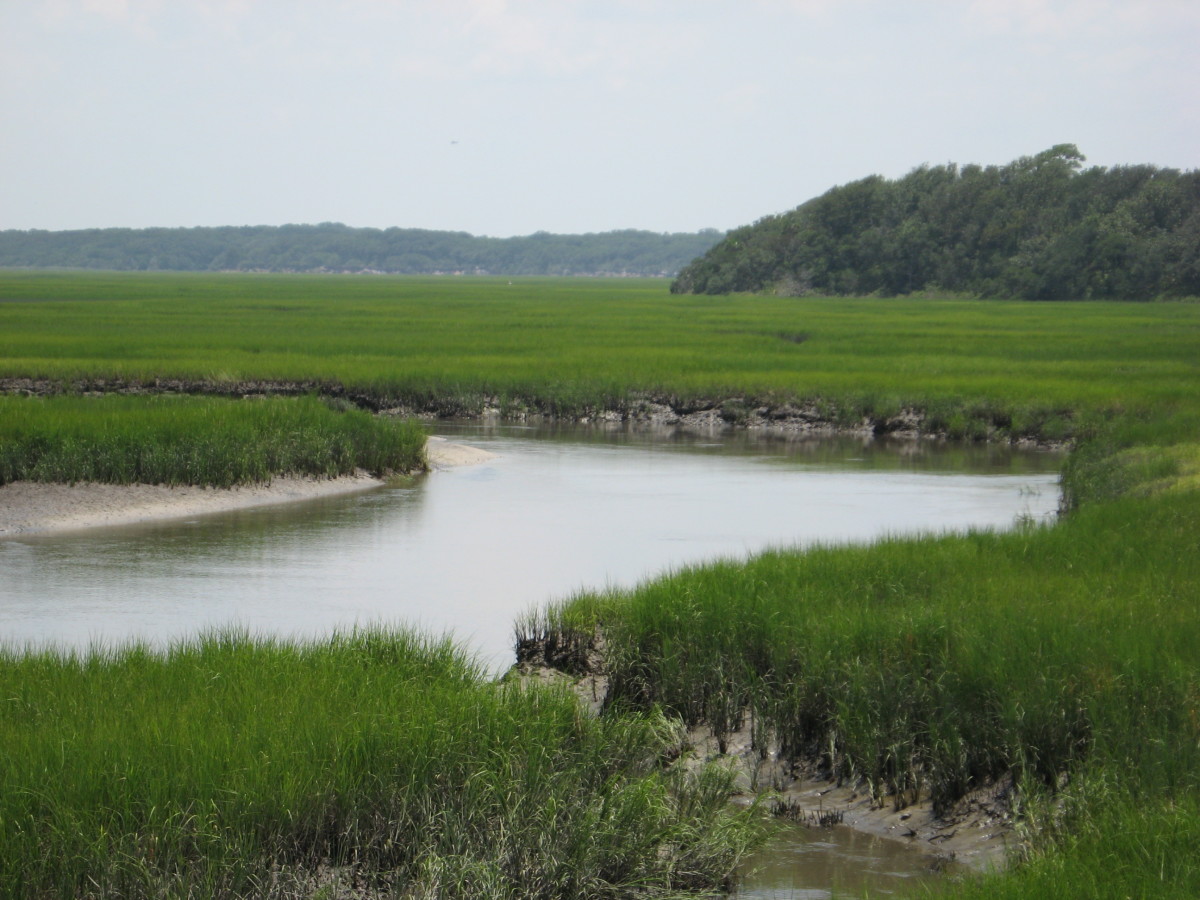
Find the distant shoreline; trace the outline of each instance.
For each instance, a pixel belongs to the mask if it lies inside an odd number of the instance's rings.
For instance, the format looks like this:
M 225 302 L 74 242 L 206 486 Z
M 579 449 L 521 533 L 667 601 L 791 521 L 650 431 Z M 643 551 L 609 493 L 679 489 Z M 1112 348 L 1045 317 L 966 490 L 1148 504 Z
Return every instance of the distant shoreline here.
M 352 227 L 335 222 L 314 225 L 72 229 L 55 231 L 0 229 L 0 268 L 164 273 L 168 272 L 393 275 L 398 276 L 591 277 L 671 278 L 726 235 L 714 228 L 691 232 L 662 233 L 635 229 L 579 234 L 538 233 L 511 237 L 495 237 L 429 229 Z

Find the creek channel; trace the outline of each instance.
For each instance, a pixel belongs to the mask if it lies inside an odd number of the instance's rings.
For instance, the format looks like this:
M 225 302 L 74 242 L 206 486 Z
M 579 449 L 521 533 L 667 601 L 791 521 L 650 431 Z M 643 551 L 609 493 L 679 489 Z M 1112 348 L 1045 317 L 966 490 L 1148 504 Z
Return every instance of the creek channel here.
M 598 428 L 436 423 L 435 433 L 497 454 L 483 464 L 443 470 L 368 492 L 271 507 L 64 534 L 27 535 L 0 541 L 0 639 L 10 646 L 115 644 L 136 638 L 155 644 L 230 624 L 257 633 L 303 637 L 370 624 L 410 624 L 434 634 L 451 634 L 498 672 L 512 662 L 512 626 L 519 614 L 582 589 L 631 585 L 665 571 L 718 557 L 737 558 L 770 547 L 868 540 L 886 535 L 1013 526 L 1016 521 L 1050 519 L 1057 508 L 1060 455 L 1012 448 L 839 438 L 801 439 L 736 432 L 711 436 Z M 851 883 L 883 895 L 927 872 L 928 857 L 895 853 L 891 843 L 835 831 L 786 834 L 762 863 L 764 878 L 746 883 L 742 897 L 824 898 L 833 882 L 879 868 L 880 875 Z

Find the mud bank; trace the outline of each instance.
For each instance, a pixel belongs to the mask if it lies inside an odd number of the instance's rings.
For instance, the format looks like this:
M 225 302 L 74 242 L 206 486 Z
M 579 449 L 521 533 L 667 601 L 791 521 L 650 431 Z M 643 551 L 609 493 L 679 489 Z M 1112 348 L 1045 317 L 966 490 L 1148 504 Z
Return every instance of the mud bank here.
M 753 745 L 748 715 L 742 728 L 720 740 L 705 726 L 690 729 L 681 748 L 681 762 L 692 767 L 715 761 L 733 769 L 743 801 L 765 796 L 776 814 L 815 827 L 844 827 L 875 836 L 902 842 L 912 848 L 937 859 L 956 862 L 979 872 L 1005 868 L 1010 851 L 1018 845 L 1012 812 L 1013 786 L 1010 778 L 980 788 L 963 797 L 947 813 L 936 815 L 928 798 L 898 804 L 894 796 L 873 797 L 866 782 L 847 784 L 828 777 L 812 761 L 781 758 L 774 747 L 762 752 Z
M 967 433 L 953 434 L 923 409 L 907 408 L 885 414 L 847 408 L 820 401 L 765 402 L 751 397 L 736 396 L 687 398 L 635 392 L 627 396 L 610 398 L 604 403 L 565 404 L 552 398 L 491 396 L 486 394 L 409 396 L 349 388 L 333 381 L 221 381 L 159 378 L 145 381 L 96 378 L 62 381 L 26 378 L 0 378 L 0 392 L 40 396 L 65 393 L 196 394 L 236 397 L 319 395 L 339 399 L 372 412 L 429 419 L 448 418 L 489 419 L 517 422 L 537 421 L 578 423 L 612 427 L 655 427 L 709 434 L 731 429 L 746 429 L 801 436 L 882 436 L 934 440 L 960 439 L 1006 443 L 1019 447 L 1064 450 L 1070 442 L 1036 433 L 1013 433 L 1003 413 L 990 413 L 976 419 Z
M 726 766 L 734 773 L 738 802 L 766 801 L 776 814 L 816 827 L 842 827 L 883 838 L 899 841 L 931 857 L 932 862 L 953 861 L 976 871 L 1000 870 L 1008 864 L 1009 852 L 1018 846 L 1013 810 L 1014 788 L 1010 778 L 981 787 L 960 799 L 951 810 L 936 816 L 931 802 L 924 798 L 899 804 L 894 796 L 874 797 L 865 783 L 847 784 L 828 777 L 810 760 L 782 758 L 777 748 L 755 746 L 752 720 L 747 713 L 739 730 L 720 738 L 705 725 L 680 730 L 672 764 L 695 769 L 713 762 Z M 571 687 L 590 714 L 599 716 L 608 699 L 609 679 L 604 667 L 604 639 L 598 631 L 592 639 L 561 646 L 552 640 L 523 639 L 517 644 L 517 662 L 508 677 L 531 681 L 561 683 Z
M 16 482 L 0 486 L 0 539 L 21 535 L 133 524 L 287 503 L 376 489 L 385 485 L 386 481 L 362 473 L 330 479 L 289 476 L 276 476 L 269 484 L 216 488 L 154 485 L 68 484 Z M 430 438 L 425 449 L 428 466 L 434 470 L 481 463 L 495 455 L 487 451 L 450 442 L 441 438 Z

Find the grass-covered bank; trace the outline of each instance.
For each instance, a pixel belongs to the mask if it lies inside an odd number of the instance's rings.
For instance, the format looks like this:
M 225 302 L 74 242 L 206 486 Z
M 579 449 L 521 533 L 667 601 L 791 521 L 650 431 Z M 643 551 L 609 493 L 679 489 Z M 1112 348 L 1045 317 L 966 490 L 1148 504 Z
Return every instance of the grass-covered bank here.
M 693 780 L 663 771 L 658 758 L 672 740 L 670 725 L 656 715 L 591 719 L 565 691 L 490 683 L 472 661 L 448 642 L 377 629 L 302 643 L 257 639 L 235 633 L 214 634 L 158 651 L 135 646 L 84 653 L 0 652 L 0 747 L 0 895 L 7 897 L 256 897 L 343 896 L 351 888 L 371 889 L 380 896 L 517 898 L 650 896 L 720 886 L 758 827 L 726 806 L 727 779 L 711 772 Z
M 256 382 L 346 395 L 364 404 L 464 414 L 495 405 L 502 413 L 538 412 L 571 416 L 635 409 L 648 397 L 668 401 L 681 411 L 716 406 L 733 422 L 759 407 L 800 405 L 831 421 L 857 425 L 865 418 L 881 423 L 910 409 L 922 413 L 927 430 L 963 437 L 1071 437 L 1091 417 L 1192 404 L 1200 307 L 1194 304 L 1016 303 L 965 301 L 680 296 L 667 294 L 661 281 L 635 280 L 354 277 L 8 271 L 0 274 L 0 379 L 28 379 L 68 389 L 135 385 L 254 389 Z
M 971 784 L 1017 767 L 1025 782 L 1050 785 L 1099 752 L 1150 759 L 1143 741 L 1171 730 L 1200 683 L 1200 621 L 1193 599 L 1200 595 L 1200 520 L 1194 494 L 1153 500 L 1129 500 L 1079 512 L 1057 526 L 963 536 L 885 540 L 869 546 L 766 553 L 747 563 L 705 564 L 627 591 L 583 595 L 552 611 L 554 621 L 588 635 L 597 621 L 605 628 L 614 700 L 645 708 L 658 703 L 687 720 L 730 730 L 747 708 L 794 754 L 820 754 L 836 775 L 866 777 L 882 793 L 931 792 L 936 802 L 950 803 Z M 1196 733 L 1184 730 L 1165 758 L 1185 763 L 1188 740 L 1200 775 Z
M 980 896 L 1195 896 L 1200 893 L 1200 802 L 1200 495 L 1183 487 L 1155 494 L 1085 502 L 1060 523 L 1005 533 L 887 540 L 870 546 L 767 553 L 746 563 L 718 563 L 692 568 L 630 590 L 582 594 L 524 626 L 532 632 L 552 631 L 559 644 L 585 646 L 598 623 L 605 635 L 612 704 L 623 709 L 663 708 L 690 723 L 707 723 L 719 732 L 736 728 L 748 710 L 764 748 L 773 739 L 792 757 L 824 765 L 833 777 L 863 781 L 883 802 L 901 804 L 926 796 L 945 809 L 971 789 L 1012 773 L 1020 791 L 1024 827 L 1033 840 L 1031 863 L 970 888 Z
M 219 398 L 167 396 L 75 396 L 25 397 L 0 395 L 0 485 L 13 481 L 133 483 L 224 487 L 269 481 L 273 476 L 294 474 L 321 477 L 345 475 L 363 469 L 376 474 L 411 471 L 423 465 L 425 432 L 416 422 L 376 416 L 354 409 L 338 409 L 315 397 L 234 400 Z

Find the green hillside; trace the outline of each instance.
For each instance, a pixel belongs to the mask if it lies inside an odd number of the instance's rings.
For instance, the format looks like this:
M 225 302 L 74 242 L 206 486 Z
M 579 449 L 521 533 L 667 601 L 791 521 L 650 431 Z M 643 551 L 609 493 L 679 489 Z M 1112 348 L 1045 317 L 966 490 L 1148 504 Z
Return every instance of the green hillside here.
M 769 216 L 736 231 L 683 269 L 671 287 L 676 293 L 772 292 L 787 296 L 812 294 L 894 296 L 925 292 L 998 298 L 1139 300 L 1200 295 L 1200 173 L 1141 165 L 1082 168 L 1084 158 L 1073 144 L 1063 144 L 1002 166 L 957 165 L 923 166 L 894 181 L 875 175 L 833 189 L 785 214 Z

